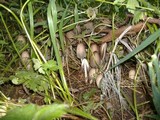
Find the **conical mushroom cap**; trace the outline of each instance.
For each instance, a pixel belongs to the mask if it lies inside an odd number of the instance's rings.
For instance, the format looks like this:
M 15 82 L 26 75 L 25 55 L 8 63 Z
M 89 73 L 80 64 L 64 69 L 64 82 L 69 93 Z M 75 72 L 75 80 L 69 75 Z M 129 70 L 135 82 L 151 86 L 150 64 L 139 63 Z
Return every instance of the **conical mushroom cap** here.
M 77 46 L 77 51 L 76 49 L 77 57 L 80 59 L 84 59 L 86 56 L 86 52 L 85 45 L 83 43 L 79 43 Z

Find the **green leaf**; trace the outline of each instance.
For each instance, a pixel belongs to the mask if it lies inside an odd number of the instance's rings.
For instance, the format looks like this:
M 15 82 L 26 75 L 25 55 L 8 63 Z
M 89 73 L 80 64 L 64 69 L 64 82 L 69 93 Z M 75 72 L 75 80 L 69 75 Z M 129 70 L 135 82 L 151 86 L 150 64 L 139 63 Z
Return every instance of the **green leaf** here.
M 47 79 L 46 79 L 44 75 L 40 75 L 37 73 L 33 71 L 17 71 L 15 75 L 16 76 L 12 76 L 9 78 L 13 81 L 11 82 L 16 85 L 23 84 L 29 89 L 34 91 L 35 92 L 40 91 L 38 92 L 44 91 L 48 89 L 49 89 L 50 84 L 49 86 L 48 81 Z
M 153 99 L 154 105 L 158 114 L 160 115 L 160 101 L 159 103 L 160 97 L 160 91 L 154 84 L 152 88 L 153 94 Z
M 139 7 L 139 2 L 136 0 L 128 0 L 126 7 L 129 9 L 127 10 L 133 14 L 135 13 L 136 6 L 137 7 Z
M 7 112 L 6 116 L 5 116 L 1 118 L 0 119 L 1 120 L 32 120 L 33 117 L 35 113 L 35 111 L 36 113 L 39 107 L 35 105 L 31 104 L 30 104 L 28 105 L 27 105 L 23 107 L 16 107 L 12 109 Z
M 32 59 L 34 64 L 34 69 L 37 70 L 42 66 L 41 62 L 37 59 L 34 58 Z
M 19 78 L 13 78 L 12 81 L 13 84 L 18 85 L 19 84 L 18 79 Z
M 155 107 L 158 114 L 160 115 L 160 101 L 159 103 L 160 97 L 160 80 L 159 82 L 160 76 L 160 68 L 158 59 L 155 53 L 151 58 L 152 58 L 152 61 L 148 63 L 149 70 L 149 74 L 151 82 L 153 97 L 153 102 Z
M 114 4 L 121 3 L 125 2 L 125 0 L 115 0 L 114 3 Z
M 38 70 L 39 73 L 44 74 L 45 74 L 45 72 L 41 66 Z
M 156 84 L 159 90 L 160 90 L 160 65 L 159 60 L 156 54 L 153 54 L 155 55 L 151 55 L 153 56 L 151 57 L 153 62 L 151 63 L 153 63 L 156 76 L 157 80 L 156 78 Z
M 7 45 L 8 43 L 4 40 L 0 40 L 0 45 Z
M 159 120 L 160 119 L 160 115 L 143 115 L 146 117 L 151 118 L 157 120 Z
M 143 20 L 146 15 L 146 12 L 139 11 L 135 11 L 134 14 L 133 21 L 132 19 L 132 24 L 135 23 L 140 22 L 138 21 Z
M 58 70 L 58 67 L 56 61 L 52 60 L 49 60 L 48 62 L 42 65 L 43 69 L 46 71 L 50 70 L 48 71 L 54 71 Z
M 62 115 L 66 113 L 66 110 L 68 106 L 64 104 L 54 104 L 52 105 L 47 105 L 38 110 L 34 116 L 32 120 L 52 120 L 56 118 L 60 118 Z
M 27 104 L 29 105 L 26 105 L 22 107 L 17 107 L 13 108 L 6 113 L 6 116 L 5 116 L 1 118 L 0 119 L 1 120 L 52 120 L 56 118 L 60 118 L 62 115 L 66 113 L 66 110 L 68 106 L 65 104 L 60 104 L 46 105 L 41 107 L 41 106 L 36 105 L 32 104 Z

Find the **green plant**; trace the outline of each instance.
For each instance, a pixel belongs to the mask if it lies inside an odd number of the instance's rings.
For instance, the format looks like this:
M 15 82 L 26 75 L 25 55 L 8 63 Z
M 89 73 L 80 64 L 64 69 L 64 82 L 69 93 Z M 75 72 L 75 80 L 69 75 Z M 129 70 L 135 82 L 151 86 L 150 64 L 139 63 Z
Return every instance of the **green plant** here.
M 155 54 L 151 56 L 151 60 L 148 64 L 149 69 L 149 73 L 151 84 L 153 96 L 153 102 L 155 107 L 158 114 L 160 115 L 160 101 L 159 103 L 160 97 L 160 64 L 159 59 L 156 54 Z
M 23 114 L 26 120 L 25 116 L 29 108 L 31 112 L 27 114 L 32 118 L 37 119 L 42 118 L 48 115 L 47 111 L 51 110 L 51 112 L 55 114 L 45 118 L 46 119 L 52 119 L 62 117 L 61 114 L 69 112 L 67 113 L 73 114 L 84 117 L 90 119 L 97 119 L 92 116 L 76 107 L 71 106 L 75 100 L 73 99 L 68 87 L 64 74 L 61 57 L 59 51 L 58 44 L 59 46 L 59 41 L 56 36 L 59 31 L 60 39 L 60 49 L 62 49 L 63 55 L 65 50 L 64 46 L 63 33 L 64 31 L 72 29 L 77 24 L 86 21 L 78 21 L 78 17 L 79 13 L 75 4 L 75 14 L 69 16 L 67 7 L 64 12 L 67 14 L 59 15 L 59 13 L 65 8 L 60 8 L 58 5 L 58 9 L 56 9 L 57 5 L 56 1 L 51 0 L 47 3 L 43 1 L 28 0 L 23 3 L 21 0 L 19 5 L 15 8 L 11 8 L 4 5 L 0 4 L 0 7 L 4 8 L 7 11 L 12 15 L 11 18 L 14 19 L 16 24 L 21 31 L 20 33 L 26 34 L 29 43 L 21 49 L 21 46 L 16 46 L 16 40 L 15 42 L 11 33 L 9 28 L 8 30 L 7 22 L 5 22 L 3 18 L 4 14 L 0 14 L 4 25 L 10 39 L 13 45 L 14 50 L 17 52 L 12 55 L 14 56 L 7 66 L 3 72 L 6 73 L 18 57 L 21 58 L 21 53 L 28 48 L 31 54 L 30 62 L 32 60 L 34 71 L 32 70 L 26 71 L 28 70 L 18 70 L 12 75 L 9 78 L 14 85 L 22 85 L 26 91 L 28 89 L 34 91 L 32 92 L 44 93 L 45 100 L 47 104 L 52 104 L 54 101 L 63 101 L 69 104 L 67 105 L 62 104 L 60 105 L 55 105 L 39 106 L 31 104 L 32 105 L 23 105 L 19 107 L 16 107 L 9 111 L 7 111 L 7 115 L 1 119 L 22 119 L 19 115 Z M 42 52 L 45 48 L 45 51 L 47 47 L 51 47 L 52 52 L 50 54 L 52 60 L 47 60 Z M 46 16 L 47 20 L 41 23 L 35 23 L 36 18 L 37 20 L 37 15 Z M 36 33 L 36 26 L 43 26 L 44 30 L 39 33 Z M 71 24 L 70 19 L 75 16 L 75 23 Z M 47 46 L 41 43 L 47 40 Z M 59 17 L 62 17 L 63 21 L 58 21 Z M 16 14 L 14 11 L 15 9 L 19 11 Z M 61 76 L 58 79 L 58 73 Z M 91 19 L 87 19 L 88 22 Z M 43 45 L 39 47 L 39 44 Z M 58 97 L 62 98 L 59 100 Z M 46 15 L 45 10 L 47 13 Z
M 150 45 L 155 41 L 157 40 L 157 39 L 160 35 L 160 29 L 158 30 L 151 35 L 145 40 L 137 47 L 131 52 L 123 58 L 121 59 L 119 59 L 121 60 L 110 68 L 111 69 L 112 69 L 121 64 L 125 62 L 130 59 L 130 58 L 134 56 L 145 48 Z
M 69 105 L 62 103 L 56 103 L 48 105 L 39 106 L 34 104 L 28 104 L 20 103 L 20 102 L 16 104 L 11 101 L 1 92 L 0 93 L 0 98 L 1 96 L 0 105 L 0 120 L 22 120 L 20 119 L 27 120 L 52 120 L 61 118 L 65 118 L 65 115 L 68 114 L 68 115 L 72 114 L 71 116 L 75 115 L 76 116 L 80 116 L 84 118 L 86 118 L 92 120 L 97 120 L 96 118 L 85 112 L 84 112 L 76 107 L 73 107 Z
M 78 99 L 78 103 L 74 98 L 77 98 L 77 93 L 82 92 L 79 88 L 75 96 L 74 86 L 72 90 L 72 82 L 69 77 L 66 81 L 63 65 L 66 65 L 68 73 L 70 73 L 70 61 L 74 61 L 78 67 L 77 61 L 74 57 L 75 48 L 78 42 L 84 42 L 89 47 L 92 42 L 98 42 L 105 34 L 101 33 L 101 31 L 96 32 L 99 28 L 112 29 L 112 41 L 114 45 L 115 32 L 114 34 L 115 29 L 119 30 L 119 25 L 122 19 L 126 18 L 126 13 L 132 13 L 133 16 L 129 16 L 129 20 L 126 24 L 130 24 L 131 17 L 133 17 L 132 24 L 134 24 L 142 20 L 147 16 L 151 17 L 155 16 L 159 16 L 159 1 L 131 0 L 85 0 L 60 0 L 62 1 L 51 0 L 47 1 L 43 0 L 17 0 L 9 2 L 0 1 L 0 7 L 2 11 L 0 11 L 0 27 L 2 28 L 0 31 L 0 61 L 2 61 L 0 65 L 0 85 L 6 83 L 11 80 L 13 86 L 22 85 L 26 93 L 37 93 L 44 97 L 45 104 L 50 104 L 40 106 L 31 104 L 25 105 L 27 104 L 12 103 L 12 101 L 8 99 L 4 101 L 0 100 L 0 116 L 5 114 L 7 115 L 1 119 L 22 119 L 21 115 L 25 116 L 23 119 L 27 119 L 27 114 L 29 119 L 57 119 L 65 117 L 71 114 L 71 116 L 80 116 L 84 118 L 95 120 L 95 118 L 89 114 L 102 108 L 110 120 L 115 114 L 109 114 L 113 111 L 112 107 L 108 109 L 103 104 L 106 102 L 98 100 L 104 96 L 99 97 L 99 99 L 92 99 L 96 93 L 97 89 L 91 89 L 80 95 L 83 100 Z M 152 54 L 156 51 L 152 58 L 151 62 L 148 64 L 150 69 L 150 80 L 152 77 L 153 101 L 158 114 L 159 112 L 158 102 L 159 96 L 159 70 L 157 60 L 159 56 L 159 47 L 155 50 L 154 46 L 153 42 L 160 46 L 158 39 L 160 35 L 160 30 L 157 30 L 156 25 L 148 24 L 146 19 L 145 25 L 149 28 L 149 32 L 145 30 L 144 34 L 140 35 L 143 31 L 139 32 L 138 37 L 142 38 L 150 32 L 152 34 L 145 40 L 141 42 L 141 44 L 135 42 L 135 44 L 131 42 L 133 37 L 126 33 L 126 38 L 129 38 L 131 47 L 138 46 L 131 52 L 122 59 L 118 60 L 118 58 L 124 56 L 124 48 L 118 48 L 116 43 L 111 53 L 116 53 L 110 56 L 110 62 L 106 63 L 104 69 L 98 71 L 102 72 L 105 71 L 105 74 L 100 74 L 108 83 L 103 86 L 104 88 L 108 85 L 113 89 L 103 89 L 101 94 L 111 95 L 112 91 L 116 91 L 120 101 L 120 103 L 125 103 L 120 90 L 121 86 L 120 80 L 121 78 L 121 67 L 120 65 L 134 57 L 139 63 L 147 60 L 142 58 Z M 139 109 L 137 95 L 137 85 L 139 85 L 136 80 L 139 78 L 140 67 L 138 67 L 133 84 L 133 104 L 124 92 L 123 94 L 132 110 L 135 114 L 136 119 L 140 119 L 141 115 Z M 22 53 L 27 50 L 29 54 L 29 62 L 32 68 L 26 71 L 27 65 L 22 60 Z M 23 46 L 16 41 L 17 35 L 23 35 L 27 41 Z M 86 33 L 86 29 L 84 24 L 90 23 L 93 23 L 93 28 L 91 28 L 91 32 Z M 70 31 L 74 33 L 74 37 L 70 39 L 68 38 L 66 33 L 70 32 Z M 110 52 L 113 46 L 111 45 L 104 53 Z M 90 58 L 90 53 L 88 52 L 86 59 Z M 122 118 L 123 120 L 123 109 L 121 109 Z M 149 49 L 143 50 L 150 45 Z M 47 51 L 49 54 L 49 58 L 47 58 Z M 82 30 L 75 30 L 79 27 Z M 123 54 L 119 54 L 121 49 Z M 104 20 L 109 20 L 109 23 Z M 83 51 L 86 51 L 85 46 Z M 125 27 L 126 23 L 122 25 Z M 157 31 L 153 32 L 155 28 Z M 73 53 L 71 56 L 69 52 Z M 31 111 L 27 113 L 28 109 Z M 143 54 L 141 58 L 140 54 Z M 82 101 L 86 101 L 83 104 Z M 75 70 L 75 65 L 73 69 Z
M 155 12 L 153 13 L 159 16 L 160 15 L 160 11 L 158 9 L 158 5 L 157 7 L 152 5 L 151 4 L 150 2 L 143 0 L 115 0 L 112 2 L 113 1 L 99 0 L 95 0 L 100 2 L 103 3 L 113 5 L 114 11 L 118 13 L 119 14 L 124 14 L 122 10 L 120 9 L 123 8 L 125 12 L 127 11 L 133 14 L 134 15 L 133 17 L 132 24 L 139 22 L 139 21 L 144 19 L 146 15 L 151 15 L 148 13 L 153 12 Z

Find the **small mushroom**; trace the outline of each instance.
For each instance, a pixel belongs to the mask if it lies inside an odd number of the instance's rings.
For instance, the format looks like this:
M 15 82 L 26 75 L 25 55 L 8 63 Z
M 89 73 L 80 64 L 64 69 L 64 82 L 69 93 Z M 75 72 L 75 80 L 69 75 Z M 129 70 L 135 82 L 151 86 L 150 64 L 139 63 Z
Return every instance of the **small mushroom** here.
M 22 62 L 26 63 L 28 60 L 30 56 L 28 51 L 23 51 L 21 55 L 22 61 Z
M 98 66 L 99 64 L 100 66 L 101 59 L 100 61 L 100 56 L 98 52 L 95 52 L 91 55 L 90 60 L 90 66 L 93 68 L 97 68 Z
M 23 51 L 21 55 L 21 59 L 24 65 L 26 66 L 27 70 L 30 70 L 32 68 L 32 64 L 29 59 L 30 57 L 29 52 L 27 51 Z
M 136 72 L 135 69 L 131 69 L 129 72 L 129 79 L 133 80 L 135 77 Z
M 99 74 L 96 79 L 96 83 L 98 88 L 100 88 L 100 84 L 102 79 L 103 79 L 103 75 L 101 74 Z
M 77 51 L 76 49 L 77 57 L 80 59 L 84 59 L 86 56 L 86 52 L 85 45 L 83 43 L 79 43 L 77 46 Z
M 89 70 L 89 76 L 90 84 L 92 84 L 93 80 L 94 78 L 95 80 L 96 74 L 98 71 L 98 69 L 92 68 Z
M 82 63 L 81 65 L 84 70 L 85 77 L 85 81 L 87 84 L 88 80 L 88 76 L 89 64 L 87 60 L 88 59 L 83 58 L 85 59 L 81 59 Z
M 17 37 L 17 41 L 22 43 L 23 44 L 27 43 L 26 42 L 26 40 L 24 36 L 22 35 L 18 35 Z
M 93 52 L 99 52 L 99 46 L 97 44 L 93 43 L 92 43 L 90 47 L 93 54 Z
M 106 55 L 107 43 L 103 43 L 100 47 L 100 51 L 101 61 L 102 65 L 105 61 Z
M 100 53 L 102 59 L 105 55 L 107 47 L 107 43 L 103 43 L 100 47 Z
M 66 33 L 66 37 L 69 39 L 73 39 L 75 35 L 76 34 L 72 31 L 70 31 Z

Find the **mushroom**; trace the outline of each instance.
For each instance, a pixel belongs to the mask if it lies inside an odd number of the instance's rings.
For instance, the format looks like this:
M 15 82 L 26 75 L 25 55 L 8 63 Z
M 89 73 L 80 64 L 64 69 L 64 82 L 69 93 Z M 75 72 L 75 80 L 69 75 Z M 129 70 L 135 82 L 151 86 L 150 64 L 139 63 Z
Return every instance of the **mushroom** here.
M 86 51 L 85 46 L 83 43 L 79 43 L 77 46 L 77 51 L 76 49 L 77 57 L 82 60 L 80 61 L 82 62 L 81 65 L 84 70 L 85 76 L 85 81 L 87 84 L 88 80 L 88 76 L 87 73 L 89 69 L 89 65 L 87 59 L 85 59 L 86 55 Z
M 100 53 L 102 59 L 105 55 L 107 47 L 107 43 L 103 43 L 100 47 Z
M 69 39 L 73 39 L 75 35 L 74 31 L 70 31 L 66 33 L 66 37 Z
M 99 52 L 99 46 L 97 44 L 93 43 L 92 43 L 90 47 L 93 54 L 93 52 Z
M 129 79 L 133 80 L 135 77 L 136 72 L 135 69 L 131 68 L 133 69 L 130 69 L 129 74 Z
M 77 46 L 77 51 L 76 49 L 77 57 L 80 59 L 84 59 L 86 56 L 86 52 L 85 45 L 83 43 L 79 43 Z
M 22 43 L 23 44 L 27 43 L 26 42 L 26 40 L 24 36 L 22 35 L 18 35 L 17 37 L 17 41 Z
M 88 80 L 88 74 L 87 74 L 89 69 L 89 65 L 87 59 L 83 58 L 85 59 L 82 59 L 82 64 L 81 65 L 84 70 L 85 76 L 85 81 L 87 84 Z
M 30 56 L 28 51 L 23 51 L 21 55 L 22 61 L 22 62 L 26 63 L 28 60 Z
M 100 56 L 98 52 L 95 52 L 91 55 L 90 60 L 90 66 L 93 68 L 97 68 L 98 66 L 99 64 L 100 66 L 101 59 L 100 61 Z
M 103 79 L 103 75 L 101 74 L 99 74 L 96 79 L 96 83 L 98 88 L 100 88 L 100 84 L 102 79 Z
M 92 84 L 93 80 L 94 78 L 95 80 L 96 74 L 98 71 L 98 69 L 92 68 L 89 70 L 89 76 L 90 84 Z
M 27 70 L 30 70 L 32 68 L 32 64 L 29 59 L 30 57 L 29 52 L 27 51 L 23 51 L 21 55 L 21 59 L 23 64 L 26 66 Z

